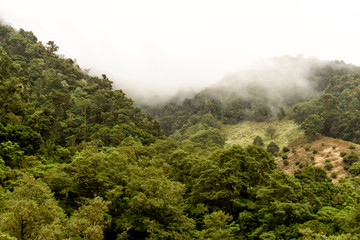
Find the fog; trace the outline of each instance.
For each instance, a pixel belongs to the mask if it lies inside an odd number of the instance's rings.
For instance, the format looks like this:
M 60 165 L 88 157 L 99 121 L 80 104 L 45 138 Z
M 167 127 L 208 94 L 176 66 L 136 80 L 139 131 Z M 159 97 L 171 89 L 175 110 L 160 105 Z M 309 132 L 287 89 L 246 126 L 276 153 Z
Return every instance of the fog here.
M 275 58 L 271 58 L 255 63 L 251 66 L 238 72 L 226 75 L 222 80 L 215 84 L 204 90 L 204 93 L 211 95 L 222 101 L 226 101 L 236 97 L 240 97 L 246 100 L 261 99 L 265 99 L 269 100 L 274 104 L 288 104 L 292 101 L 296 101 L 300 98 L 304 98 L 317 94 L 314 84 L 309 78 L 310 73 L 317 68 L 329 64 L 316 58 L 305 58 L 301 55 L 295 57 L 291 56 L 284 56 Z
M 343 60 L 347 62 L 360 65 L 360 56 L 357 51 L 360 40 L 360 31 L 357 31 L 357 25 L 360 20 L 358 1 L 297 0 L 293 1 L 277 0 L 272 1 L 260 0 L 249 1 L 191 0 L 174 1 L 160 0 L 148 1 L 144 0 L 122 1 L 109 0 L 103 1 L 66 0 L 49 2 L 44 0 L 27 1 L 23 0 L 1 0 L 0 5 L 0 18 L 17 29 L 22 28 L 29 31 L 33 31 L 40 41 L 46 42 L 52 39 L 60 48 L 59 53 L 76 60 L 82 69 L 91 69 L 90 74 L 97 75 L 104 73 L 114 82 L 114 87 L 123 89 L 128 95 L 136 100 L 152 103 L 158 102 L 175 94 L 186 96 L 222 81 L 225 87 L 239 78 L 253 81 L 260 81 L 270 88 L 276 85 L 278 91 L 291 86 L 305 92 L 309 87 L 300 76 L 306 70 L 306 66 L 295 69 L 295 72 L 287 72 L 286 67 L 273 74 L 266 73 L 255 75 L 249 69 L 258 69 L 259 62 L 266 62 L 273 58 L 286 55 L 295 56 L 302 53 L 305 59 L 315 56 L 322 60 Z M 290 82 L 283 80 L 289 73 L 293 75 Z M 264 81 L 264 75 L 274 76 Z

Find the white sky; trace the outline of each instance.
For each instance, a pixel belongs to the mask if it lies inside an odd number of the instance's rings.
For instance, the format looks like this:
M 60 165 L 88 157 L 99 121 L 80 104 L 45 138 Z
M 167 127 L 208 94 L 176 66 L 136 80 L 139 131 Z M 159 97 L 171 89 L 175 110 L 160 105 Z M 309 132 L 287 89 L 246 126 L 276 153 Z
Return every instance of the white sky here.
M 60 48 L 60 52 L 67 57 L 75 59 L 83 69 L 91 69 L 92 74 L 106 73 L 116 86 L 128 92 L 135 89 L 138 93 L 147 95 L 160 94 L 170 94 L 180 89 L 195 88 L 206 86 L 218 81 L 226 74 L 239 71 L 243 67 L 263 58 L 286 55 L 294 55 L 302 54 L 306 57 L 315 56 L 324 60 L 343 60 L 348 63 L 360 65 L 360 1 L 340 0 L 336 1 L 328 0 L 205 0 L 106 0 L 99 1 L 86 0 L 46 0 L 0 0 L 0 18 L 17 29 L 22 28 L 29 31 L 33 31 L 40 41 L 46 42 L 52 39 Z

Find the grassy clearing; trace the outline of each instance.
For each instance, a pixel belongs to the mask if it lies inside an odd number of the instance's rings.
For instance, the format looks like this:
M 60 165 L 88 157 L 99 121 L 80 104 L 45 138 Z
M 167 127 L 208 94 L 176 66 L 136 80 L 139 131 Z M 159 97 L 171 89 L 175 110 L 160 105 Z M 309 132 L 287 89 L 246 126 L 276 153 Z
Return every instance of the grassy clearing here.
M 235 145 L 236 144 L 244 146 L 252 144 L 255 137 L 258 135 L 263 139 L 265 145 L 267 145 L 272 141 L 276 143 L 280 147 L 287 146 L 291 147 L 306 142 L 306 139 L 302 130 L 299 129 L 299 125 L 290 120 L 281 120 L 283 121 L 259 122 L 255 122 L 245 121 L 240 123 L 236 125 L 228 125 L 224 127 L 222 131 L 225 137 L 227 146 Z M 270 128 L 275 128 L 275 135 L 272 139 L 266 130 Z

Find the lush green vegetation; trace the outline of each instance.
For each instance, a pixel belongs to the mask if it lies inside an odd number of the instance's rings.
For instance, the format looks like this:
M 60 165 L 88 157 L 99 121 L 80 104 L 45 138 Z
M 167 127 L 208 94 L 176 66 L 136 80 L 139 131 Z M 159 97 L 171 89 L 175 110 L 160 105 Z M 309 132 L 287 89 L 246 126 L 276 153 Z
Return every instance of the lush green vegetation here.
M 238 98 L 223 103 L 202 93 L 184 101 L 182 105 L 172 104 L 148 110 L 158 118 L 168 138 L 162 132 L 159 123 L 134 106 L 132 101 L 120 90 L 113 90 L 111 81 L 103 74 L 101 78 L 90 76 L 80 69 L 73 60 L 62 58 L 56 54 L 58 47 L 51 41 L 44 45 L 32 33 L 23 30 L 17 31 L 8 26 L 0 25 L 0 239 L 200 239 L 360 239 L 360 191 L 360 163 L 358 154 L 354 151 L 343 157 L 351 174 L 334 186 L 323 168 L 307 166 L 295 172 L 294 176 L 289 176 L 276 166 L 273 155 L 281 154 L 280 148 L 272 140 L 277 134 L 271 129 L 266 130 L 267 145 L 260 136 L 253 140 L 254 145 L 224 147 L 225 140 L 219 129 L 223 123 L 236 123 L 244 119 L 262 121 L 274 116 L 280 119 L 287 117 L 284 109 L 290 109 L 290 105 L 282 107 L 273 115 L 266 99 L 245 100 Z M 326 91 L 320 98 L 297 104 L 289 116 L 302 125 L 308 135 L 314 138 L 319 133 L 357 141 L 357 96 L 358 76 L 346 68 L 326 68 L 315 73 L 314 81 L 319 91 Z M 285 163 L 290 148 L 281 145 Z

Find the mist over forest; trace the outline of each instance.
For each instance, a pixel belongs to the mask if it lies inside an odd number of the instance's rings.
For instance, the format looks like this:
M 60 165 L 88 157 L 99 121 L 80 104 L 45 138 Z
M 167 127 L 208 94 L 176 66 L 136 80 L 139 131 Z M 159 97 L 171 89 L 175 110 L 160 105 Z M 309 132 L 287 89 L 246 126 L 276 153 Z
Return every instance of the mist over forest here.
M 114 80 L 105 73 L 95 76 L 80 67 L 75 60 L 59 54 L 60 46 L 54 41 L 41 42 L 31 30 L 18 29 L 0 22 L 0 239 L 12 240 L 19 239 L 112 239 L 161 239 L 165 240 L 204 239 L 252 240 L 263 239 L 310 239 L 351 240 L 360 238 L 360 152 L 360 67 L 340 60 L 327 61 L 299 56 L 282 56 L 265 60 L 248 68 L 227 75 L 215 83 L 195 91 L 181 91 L 171 98 L 130 98 L 120 86 L 114 87 Z

